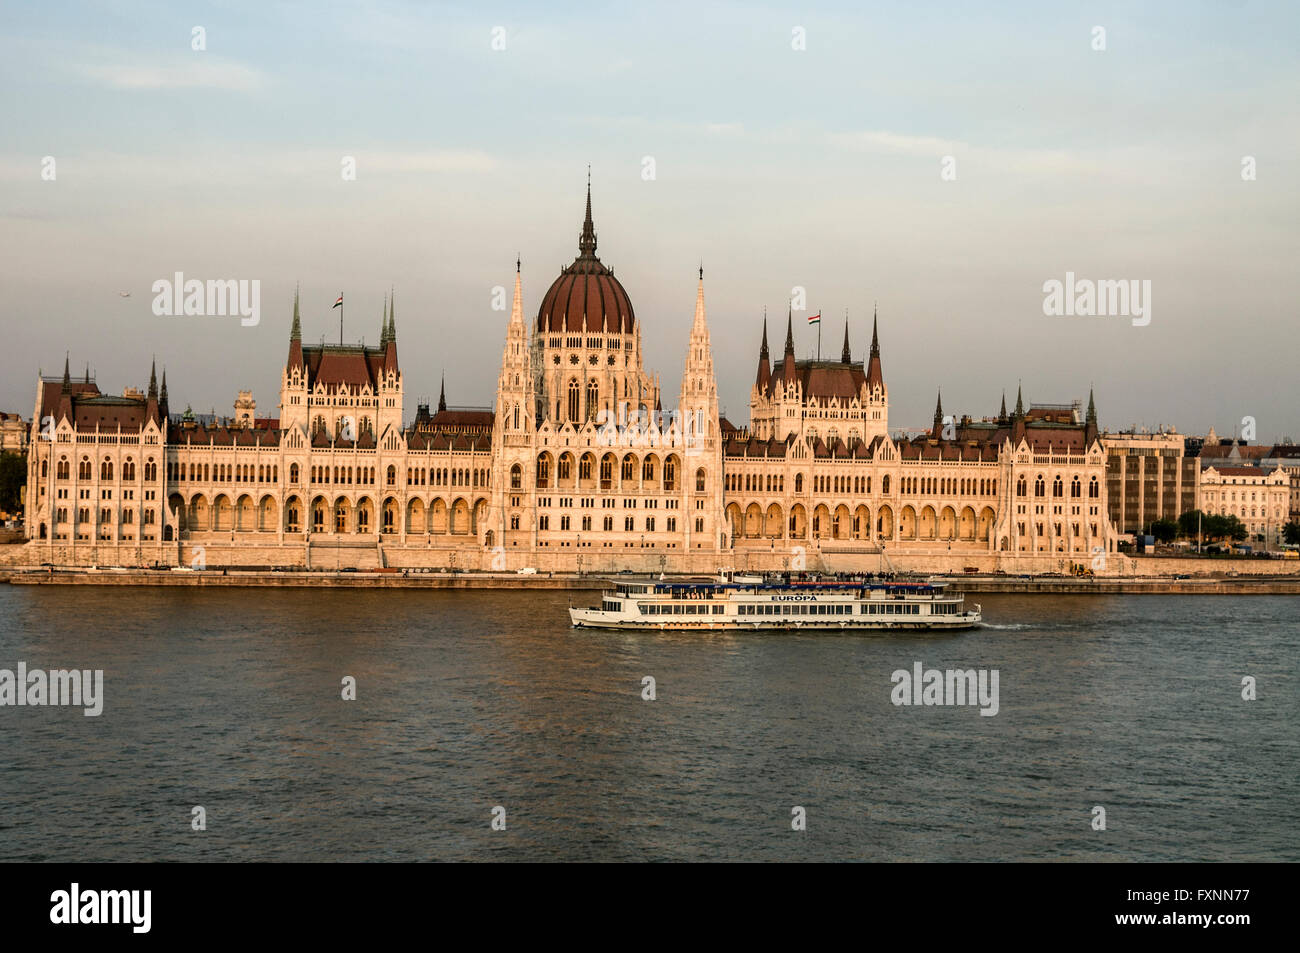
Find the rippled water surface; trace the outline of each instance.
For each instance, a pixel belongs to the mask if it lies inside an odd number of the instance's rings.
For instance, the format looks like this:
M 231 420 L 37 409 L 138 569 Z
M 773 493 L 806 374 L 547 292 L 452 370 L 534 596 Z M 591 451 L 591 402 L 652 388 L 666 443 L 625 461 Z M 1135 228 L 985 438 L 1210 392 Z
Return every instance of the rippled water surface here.
M 1300 600 L 1294 597 L 1107 597 L 981 596 L 988 627 L 964 634 L 596 633 L 570 630 L 564 607 L 598 600 L 596 593 L 130 589 L 0 586 L 0 667 L 104 669 L 106 701 L 98 719 L 68 708 L 0 708 L 0 860 L 735 860 L 1299 860 L 1300 851 Z M 998 669 L 1000 711 L 983 718 L 974 707 L 895 707 L 890 700 L 893 670 L 924 667 Z M 807 809 L 807 832 L 791 831 L 793 806 Z M 358 700 L 339 697 L 344 675 L 357 678 Z M 193 806 L 206 808 L 207 831 L 190 830 Z M 1246 675 L 1258 680 L 1258 700 L 1241 699 Z M 506 831 L 489 828 L 496 805 L 506 808 Z M 1096 805 L 1106 808 L 1107 831 L 1090 827 Z M 640 697 L 647 674 L 656 680 L 657 700 Z

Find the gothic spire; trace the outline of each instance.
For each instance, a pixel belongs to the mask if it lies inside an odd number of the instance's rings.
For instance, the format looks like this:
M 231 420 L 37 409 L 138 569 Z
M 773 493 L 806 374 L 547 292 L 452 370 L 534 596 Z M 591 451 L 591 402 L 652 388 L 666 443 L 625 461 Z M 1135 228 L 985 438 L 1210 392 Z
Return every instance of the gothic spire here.
M 941 400 L 941 389 L 938 390 L 937 397 L 936 406 L 934 414 L 933 425 L 933 436 L 937 439 L 940 435 L 944 418 Z
M 442 381 L 440 387 L 440 395 L 438 403 L 438 412 L 442 412 L 446 410 L 445 389 L 445 373 L 442 377 Z
M 1005 423 L 1007 419 L 1007 415 L 1005 397 L 1005 391 L 1002 392 L 1000 411 L 998 419 L 999 423 Z
M 868 388 L 884 388 L 883 375 L 881 363 L 877 324 L 878 324 L 877 311 L 873 305 L 873 326 L 866 381 Z
M 147 396 L 151 399 L 157 399 L 156 368 L 156 360 L 151 360 L 151 369 L 150 378 Z
M 1024 410 L 1021 387 L 1018 383 L 1017 398 L 1014 413 L 1015 418 L 1024 418 Z
M 595 257 L 597 241 L 592 218 L 590 167 L 589 167 L 584 225 L 579 244 L 580 256 L 585 257 Z
M 387 346 L 388 338 L 388 299 L 385 294 L 381 322 L 381 333 L 379 341 L 379 345 L 381 349 Z
M 756 380 L 756 386 L 761 391 L 765 391 L 770 380 L 770 359 L 767 332 L 766 313 L 764 313 L 762 338 Z
M 160 403 L 166 405 L 168 398 L 166 378 L 166 372 L 164 367 L 162 375 L 160 393 Z
M 847 313 L 846 314 L 845 326 L 841 360 L 845 364 L 851 364 L 851 353 L 849 337 L 849 329 Z
M 293 308 L 293 317 L 291 329 L 291 341 L 297 340 L 301 340 L 300 304 L 299 299 L 299 290 L 296 285 Z
M 389 342 L 395 345 L 396 341 L 395 312 L 395 292 L 390 287 L 389 300 L 389 313 L 388 332 Z
M 61 392 L 64 394 L 71 394 L 71 387 L 69 363 L 69 356 L 65 351 L 65 364 Z

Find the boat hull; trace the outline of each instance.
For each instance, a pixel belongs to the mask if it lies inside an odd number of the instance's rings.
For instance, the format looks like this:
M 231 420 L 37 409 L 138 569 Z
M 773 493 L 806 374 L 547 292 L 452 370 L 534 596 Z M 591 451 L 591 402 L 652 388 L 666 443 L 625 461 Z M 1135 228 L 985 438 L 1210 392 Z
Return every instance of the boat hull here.
M 735 618 L 724 618 L 701 620 L 655 620 L 643 618 L 628 618 L 600 610 L 569 608 L 572 627 L 577 628 L 643 630 L 761 631 L 766 630 L 835 632 L 842 631 L 955 631 L 974 629 L 982 623 L 982 616 L 975 611 L 941 619 L 909 620 L 890 620 L 863 618 L 803 620 L 782 618 L 744 620 Z

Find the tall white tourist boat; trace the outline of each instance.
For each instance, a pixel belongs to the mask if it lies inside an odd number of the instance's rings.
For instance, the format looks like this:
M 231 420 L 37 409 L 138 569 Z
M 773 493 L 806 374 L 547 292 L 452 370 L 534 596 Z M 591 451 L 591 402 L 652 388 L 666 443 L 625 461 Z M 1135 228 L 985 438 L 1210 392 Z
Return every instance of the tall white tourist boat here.
M 633 580 L 616 582 L 614 589 L 604 591 L 600 608 L 569 608 L 572 625 L 579 628 L 633 629 L 674 629 L 957 630 L 973 628 L 981 622 L 980 605 L 966 611 L 963 594 L 948 594 L 942 581 L 909 582 L 844 579 L 806 581 L 772 580 L 751 576 L 695 580 Z

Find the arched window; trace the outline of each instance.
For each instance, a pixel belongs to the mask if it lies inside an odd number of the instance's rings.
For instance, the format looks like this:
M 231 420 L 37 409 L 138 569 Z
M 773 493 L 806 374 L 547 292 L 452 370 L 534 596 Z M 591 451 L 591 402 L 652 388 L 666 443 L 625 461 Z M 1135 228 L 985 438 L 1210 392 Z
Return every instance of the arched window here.
M 674 461 L 670 460 L 665 462 L 663 471 L 664 491 L 672 491 L 676 489 L 675 483 L 676 475 L 676 465 Z
M 890 492 L 890 476 L 886 474 L 882 479 L 882 493 L 887 496 Z
M 48 473 L 48 460 L 41 460 L 40 475 L 42 479 L 46 478 Z
M 1035 497 L 1044 497 L 1046 487 L 1044 478 L 1041 474 L 1036 477 L 1034 493 Z
M 586 392 L 586 416 L 590 419 L 594 418 L 598 404 L 598 385 L 594 380 L 590 380 L 587 385 Z
M 1088 497 L 1094 499 L 1099 497 L 1099 484 L 1096 476 L 1091 478 L 1089 486 L 1089 490 Z
M 576 422 L 580 419 L 579 415 L 580 411 L 580 388 L 576 379 L 571 379 L 569 383 L 568 392 L 568 420 Z
M 634 478 L 634 458 L 630 455 L 625 457 L 622 463 L 621 474 L 621 479 L 625 482 L 631 482 Z
M 579 478 L 582 480 L 590 480 L 592 477 L 592 463 L 593 457 L 584 455 L 580 461 L 579 468 Z
M 83 457 L 79 464 L 79 479 L 84 480 L 91 480 L 91 464 L 88 457 Z
M 1072 480 L 1070 494 L 1071 498 L 1081 498 L 1081 482 L 1079 476 L 1075 475 Z
M 1017 497 L 1025 497 L 1027 494 L 1027 483 L 1024 475 L 1020 475 L 1017 480 L 1016 491 Z
M 1054 480 L 1053 485 L 1053 497 L 1059 498 L 1063 496 L 1063 482 L 1061 476 L 1057 475 Z
M 696 473 L 696 492 L 704 492 L 706 485 L 706 474 L 704 468 L 699 468 Z
M 557 479 L 562 480 L 566 480 L 570 479 L 571 473 L 571 458 L 566 454 L 560 457 L 557 468 Z
M 643 481 L 652 481 L 654 478 L 654 464 L 653 459 L 648 458 L 643 461 L 642 476 Z
M 66 457 L 61 457 L 56 468 L 56 479 L 63 480 L 69 479 L 70 471 L 70 464 Z
M 135 465 L 132 458 L 128 457 L 123 463 L 122 472 L 122 477 L 123 481 L 134 481 L 135 477 Z
M 521 489 L 522 485 L 522 469 L 517 463 L 511 468 L 510 475 L 510 481 L 511 489 Z
M 803 490 L 803 484 L 804 478 L 802 473 L 798 473 L 795 478 L 795 492 L 800 494 Z
M 387 473 L 386 477 L 387 481 L 387 485 L 392 486 L 396 485 L 396 468 L 391 464 L 387 469 Z

